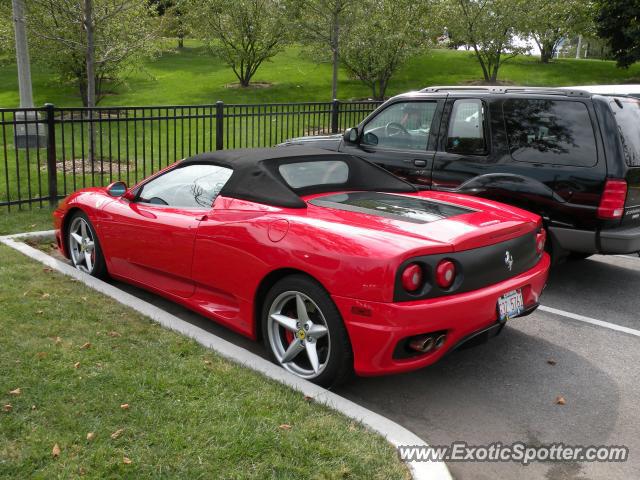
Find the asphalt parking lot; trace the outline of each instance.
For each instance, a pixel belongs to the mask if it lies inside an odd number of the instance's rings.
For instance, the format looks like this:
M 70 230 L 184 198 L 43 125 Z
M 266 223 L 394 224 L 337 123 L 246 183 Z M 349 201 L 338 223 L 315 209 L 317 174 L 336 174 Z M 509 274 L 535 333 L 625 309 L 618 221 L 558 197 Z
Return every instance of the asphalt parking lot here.
M 630 449 L 629 459 L 622 463 L 535 463 L 525 466 L 515 463 L 468 462 L 448 463 L 453 476 L 458 479 L 535 478 L 559 479 L 640 478 L 640 335 L 640 257 L 594 256 L 587 260 L 567 262 L 553 269 L 542 305 L 566 312 L 562 315 L 539 310 L 530 316 L 512 320 L 502 334 L 483 345 L 453 353 L 434 366 L 408 374 L 370 378 L 357 378 L 336 392 L 405 426 L 433 445 L 447 445 L 455 441 L 464 441 L 472 445 L 521 442 L 536 445 L 562 442 L 566 445 L 625 445 Z M 118 286 L 259 354 L 265 354 L 261 346 L 159 297 L 126 285 Z M 637 335 L 575 320 L 572 316 L 583 316 L 636 330 Z M 565 397 L 566 405 L 555 404 L 558 395 Z

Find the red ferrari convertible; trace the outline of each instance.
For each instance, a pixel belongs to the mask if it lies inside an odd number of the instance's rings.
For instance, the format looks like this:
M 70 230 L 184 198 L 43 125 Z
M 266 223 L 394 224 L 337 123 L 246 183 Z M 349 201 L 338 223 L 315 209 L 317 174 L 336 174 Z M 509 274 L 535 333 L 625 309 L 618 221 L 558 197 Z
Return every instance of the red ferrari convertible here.
M 292 373 L 326 386 L 342 381 L 353 371 L 363 376 L 413 370 L 433 363 L 468 339 L 496 334 L 508 319 L 533 312 L 547 280 L 549 257 L 544 251 L 545 235 L 539 216 L 509 206 L 458 194 L 420 191 L 373 164 L 348 154 L 292 147 L 205 153 L 180 161 L 129 189 L 121 181 L 104 188 L 88 188 L 68 196 L 54 214 L 58 246 L 76 268 L 99 277 L 108 276 L 146 288 L 180 303 L 253 339 L 262 338 L 272 358 Z

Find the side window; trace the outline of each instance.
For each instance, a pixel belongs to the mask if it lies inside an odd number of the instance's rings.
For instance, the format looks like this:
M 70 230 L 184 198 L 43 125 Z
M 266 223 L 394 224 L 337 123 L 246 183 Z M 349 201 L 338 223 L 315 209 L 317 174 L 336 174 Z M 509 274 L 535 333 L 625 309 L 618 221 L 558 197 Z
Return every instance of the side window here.
M 218 194 L 233 172 L 233 169 L 207 164 L 193 164 L 182 167 L 177 167 L 143 185 L 138 196 L 138 201 L 151 204 L 190 208 L 210 208 Z
M 482 101 L 478 99 L 461 99 L 454 102 L 449 122 L 446 149 L 449 152 L 463 154 L 482 154 L 486 153 L 486 147 L 484 127 L 484 110 Z
M 592 124 L 586 105 L 582 102 L 562 100 L 524 99 L 511 99 L 504 102 L 503 111 L 510 152 L 513 159 L 523 162 L 591 167 L 597 163 L 597 148 Z
M 626 162 L 630 166 L 640 166 L 640 138 L 638 126 L 640 125 L 640 100 L 629 98 L 617 98 L 610 102 L 610 108 L 615 116 Z
M 366 145 L 374 145 L 389 148 L 426 151 L 429 135 L 437 105 L 437 102 L 418 101 L 394 103 L 380 113 L 365 125 L 362 143 Z

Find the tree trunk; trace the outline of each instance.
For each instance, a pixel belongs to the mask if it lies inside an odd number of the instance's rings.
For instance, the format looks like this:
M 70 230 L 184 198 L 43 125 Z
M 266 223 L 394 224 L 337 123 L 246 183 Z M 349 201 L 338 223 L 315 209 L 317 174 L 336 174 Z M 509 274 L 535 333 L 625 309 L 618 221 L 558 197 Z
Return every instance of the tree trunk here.
M 184 36 L 178 36 L 178 49 L 180 49 L 184 48 Z
M 490 81 L 490 77 L 483 58 L 479 51 L 478 46 L 474 44 L 473 46 L 475 54 L 477 59 L 480 64 L 483 74 L 485 82 L 489 82 Z
M 33 107 L 33 100 L 31 78 L 30 62 L 25 23 L 24 6 L 23 0 L 13 0 L 12 6 L 15 37 L 16 55 L 16 61 L 17 65 L 20 103 L 20 107 L 26 108 Z
M 87 94 L 86 77 L 83 76 L 82 78 L 78 78 L 78 80 L 77 84 L 79 92 L 83 107 L 87 107 Z
M 89 136 L 89 141 L 88 152 L 89 158 L 92 163 L 95 161 L 95 126 L 92 121 L 93 117 L 93 109 L 95 106 L 95 54 L 94 31 L 92 3 L 93 0 L 84 0 L 84 20 L 87 39 L 86 60 L 86 72 L 87 76 L 86 87 L 86 105 L 89 109 L 89 124 L 88 128 Z
M 582 42 L 582 35 L 579 35 L 578 38 L 578 42 L 576 50 L 576 59 L 580 59 L 581 48 Z
M 495 63 L 491 69 L 489 83 L 492 85 L 496 85 L 497 81 L 498 73 L 500 65 L 500 55 L 498 55 L 498 57 L 495 62 Z
M 377 86 L 375 81 L 374 81 L 370 83 L 370 84 L 372 91 L 372 99 L 377 100 L 378 98 L 377 90 Z
M 541 51 L 540 62 L 544 64 L 548 64 L 553 57 L 553 49 L 548 49 L 547 47 L 543 45 L 540 50 Z
M 379 89 L 377 101 L 378 100 L 384 101 L 384 96 L 386 92 L 388 81 L 387 79 L 382 79 L 382 77 L 379 81 Z

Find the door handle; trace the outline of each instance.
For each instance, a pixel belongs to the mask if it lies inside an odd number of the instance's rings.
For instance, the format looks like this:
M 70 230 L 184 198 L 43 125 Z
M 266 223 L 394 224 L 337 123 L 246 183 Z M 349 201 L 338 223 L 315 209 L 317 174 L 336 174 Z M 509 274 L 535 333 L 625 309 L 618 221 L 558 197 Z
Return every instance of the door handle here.
M 202 214 L 204 215 L 197 216 L 195 219 L 195 220 L 200 221 L 204 221 L 208 219 L 208 215 L 206 214 Z
M 426 160 L 414 159 L 413 164 L 418 167 L 425 167 L 426 165 Z

